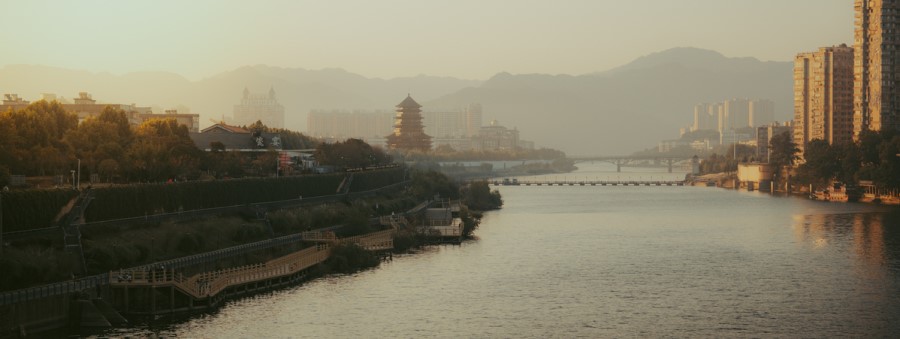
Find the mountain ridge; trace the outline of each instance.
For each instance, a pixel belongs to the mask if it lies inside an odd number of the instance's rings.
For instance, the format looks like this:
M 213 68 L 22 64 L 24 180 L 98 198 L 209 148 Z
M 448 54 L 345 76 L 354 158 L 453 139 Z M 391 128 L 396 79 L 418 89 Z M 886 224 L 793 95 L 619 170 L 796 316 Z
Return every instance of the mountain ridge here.
M 132 103 L 163 108 L 190 106 L 192 112 L 201 114 L 202 122 L 231 115 L 233 105 L 240 103 L 244 87 L 255 93 L 264 93 L 273 87 L 280 103 L 286 107 L 286 128 L 306 131 L 306 114 L 313 109 L 363 110 L 390 109 L 409 92 L 428 110 L 458 109 L 476 101 L 484 106 L 484 123 L 496 118 L 506 125 L 519 127 L 523 137 L 538 144 L 580 154 L 628 152 L 652 146 L 657 140 L 677 137 L 678 128 L 690 123 L 693 105 L 700 102 L 720 101 L 733 97 L 766 98 L 775 101 L 778 120 L 788 119 L 792 108 L 792 62 L 761 61 L 754 58 L 729 58 L 716 51 L 690 47 L 676 47 L 638 57 L 626 64 L 603 71 L 577 75 L 532 73 L 524 74 L 498 73 L 484 81 L 425 75 L 384 79 L 367 77 L 339 68 L 327 68 L 318 70 L 260 65 L 246 65 L 193 81 L 175 73 L 148 71 L 115 74 L 37 65 L 7 65 L 0 69 L 0 89 L 30 100 L 48 92 L 69 98 L 82 91 L 90 92 L 100 103 Z M 598 145 L 588 146 L 590 140 L 600 140 Z M 566 124 L 566 128 L 556 128 L 553 124 Z

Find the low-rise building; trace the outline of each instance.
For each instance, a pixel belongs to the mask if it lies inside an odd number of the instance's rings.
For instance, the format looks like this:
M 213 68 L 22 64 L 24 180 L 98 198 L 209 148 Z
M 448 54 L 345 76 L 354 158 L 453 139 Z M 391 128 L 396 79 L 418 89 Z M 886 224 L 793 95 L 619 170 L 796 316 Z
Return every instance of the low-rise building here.
M 499 124 L 498 120 L 493 120 L 489 126 L 481 127 L 478 135 L 472 138 L 472 149 L 482 151 L 515 150 L 518 148 L 519 136 L 519 132 L 516 128 L 509 129 Z
M 442 201 L 440 207 L 427 208 L 425 212 L 423 224 L 418 227 L 419 232 L 432 241 L 439 241 L 460 242 L 464 234 L 464 224 L 459 216 L 460 207 L 458 201 Z
M 771 165 L 763 163 L 746 163 L 744 164 L 739 164 L 737 177 L 739 182 L 742 187 L 745 187 L 749 190 L 759 189 L 760 190 L 765 191 L 769 190 L 774 176 L 774 171 Z
M 262 152 L 266 151 L 270 148 L 277 150 L 282 150 L 281 138 L 279 134 L 273 133 L 252 131 L 236 126 L 232 126 L 222 123 L 218 123 L 204 129 L 198 133 L 191 133 L 190 136 L 194 143 L 199 149 L 207 151 L 212 151 L 215 146 L 221 147 L 225 151 L 252 152 Z

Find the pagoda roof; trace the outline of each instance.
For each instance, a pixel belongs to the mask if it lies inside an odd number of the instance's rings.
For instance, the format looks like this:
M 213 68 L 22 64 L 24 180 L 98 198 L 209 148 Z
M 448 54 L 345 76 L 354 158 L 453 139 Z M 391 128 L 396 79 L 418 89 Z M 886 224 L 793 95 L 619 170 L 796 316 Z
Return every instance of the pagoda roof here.
M 419 104 L 408 94 L 407 98 L 406 98 L 400 103 L 395 107 L 402 108 L 412 107 L 416 108 L 420 108 L 423 107 Z

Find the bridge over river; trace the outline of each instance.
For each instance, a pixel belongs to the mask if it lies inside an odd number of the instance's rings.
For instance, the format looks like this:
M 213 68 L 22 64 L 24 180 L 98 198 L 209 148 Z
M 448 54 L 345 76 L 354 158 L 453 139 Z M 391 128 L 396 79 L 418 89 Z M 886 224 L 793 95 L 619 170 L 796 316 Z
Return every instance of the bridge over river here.
M 690 166 L 693 161 L 699 161 L 699 158 L 682 156 L 571 156 L 567 158 L 577 163 L 592 162 L 605 162 L 615 164 L 617 168 L 617 172 L 621 172 L 621 167 L 638 167 L 661 168 L 667 168 L 668 172 L 672 174 L 674 166 Z

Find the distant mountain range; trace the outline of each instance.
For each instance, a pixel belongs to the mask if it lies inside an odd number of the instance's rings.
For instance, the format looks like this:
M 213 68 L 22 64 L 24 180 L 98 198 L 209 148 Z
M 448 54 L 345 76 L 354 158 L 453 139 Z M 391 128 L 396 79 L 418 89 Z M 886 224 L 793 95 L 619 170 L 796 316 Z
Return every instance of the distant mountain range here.
M 286 109 L 287 128 L 306 131 L 306 114 L 312 109 L 391 109 L 409 93 L 427 109 L 455 109 L 476 102 L 483 105 L 485 124 L 496 118 L 502 125 L 518 128 L 523 139 L 533 140 L 539 145 L 561 149 L 571 154 L 623 154 L 654 146 L 657 140 L 677 137 L 678 129 L 691 122 L 693 105 L 700 102 L 713 102 L 735 97 L 768 98 L 775 102 L 778 120 L 789 120 L 792 109 L 792 62 L 762 62 L 752 58 L 727 58 L 717 52 L 693 48 L 676 48 L 638 58 L 630 63 L 607 71 L 575 76 L 569 75 L 520 74 L 500 73 L 486 81 L 427 76 L 388 79 L 368 78 L 340 69 L 309 70 L 258 65 L 243 67 L 197 81 L 190 81 L 176 74 L 161 72 L 144 72 L 116 75 L 30 65 L 11 65 L 0 69 L 0 92 L 18 94 L 28 100 L 36 99 L 42 93 L 54 93 L 71 99 L 81 91 L 89 91 L 98 102 L 129 103 L 166 109 L 184 105 L 201 115 L 202 121 L 230 116 L 234 105 L 239 103 L 244 87 L 255 93 L 266 93 L 271 86 Z
M 716 52 L 692 48 L 677 48 L 641 57 L 628 64 L 608 71 L 577 76 L 533 74 L 521 75 L 499 74 L 477 87 L 467 88 L 435 100 L 427 101 L 422 105 L 444 106 L 468 102 L 479 102 L 483 105 L 486 117 L 497 118 L 502 125 L 518 127 L 523 138 L 534 140 L 538 144 L 560 149 L 575 155 L 624 154 L 654 146 L 658 140 L 677 138 L 679 129 L 692 122 L 694 105 L 703 102 L 716 102 L 735 97 L 766 98 L 775 101 L 776 119 L 785 120 L 790 118 L 792 110 L 792 62 L 763 62 L 750 58 L 727 58 Z

